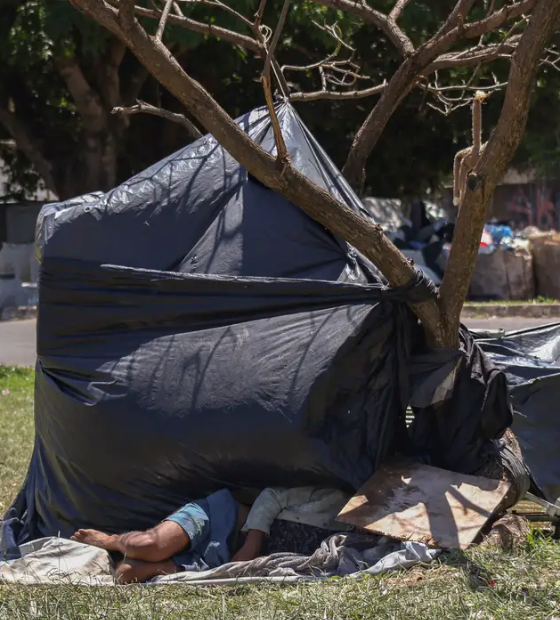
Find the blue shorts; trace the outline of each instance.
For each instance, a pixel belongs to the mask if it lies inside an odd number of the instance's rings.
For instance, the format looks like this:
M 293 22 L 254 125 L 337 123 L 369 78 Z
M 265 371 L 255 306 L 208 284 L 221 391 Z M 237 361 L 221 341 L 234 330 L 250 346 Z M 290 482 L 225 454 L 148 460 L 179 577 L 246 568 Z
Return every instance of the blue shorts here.
M 237 518 L 238 504 L 227 489 L 223 489 L 210 495 L 205 499 L 187 504 L 165 519 L 176 523 L 183 529 L 190 539 L 190 544 L 173 557 L 175 563 L 181 570 L 204 570 L 219 566 L 230 561 L 231 555 L 230 548 Z
M 189 537 L 190 541 L 184 549 L 172 557 L 177 567 L 184 570 L 197 562 L 191 549 L 197 546 L 198 542 L 203 538 L 209 529 L 210 525 L 209 509 L 207 500 L 201 500 L 187 504 L 165 519 L 163 521 L 170 521 L 178 524 L 185 532 Z

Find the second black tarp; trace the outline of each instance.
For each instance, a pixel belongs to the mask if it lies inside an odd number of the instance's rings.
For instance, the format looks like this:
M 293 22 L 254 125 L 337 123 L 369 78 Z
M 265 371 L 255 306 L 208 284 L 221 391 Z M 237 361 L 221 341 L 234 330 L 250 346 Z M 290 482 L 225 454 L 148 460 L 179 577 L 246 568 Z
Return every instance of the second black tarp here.
M 524 459 L 536 484 L 549 501 L 554 502 L 560 498 L 560 430 L 558 405 L 560 401 L 560 322 L 492 337 L 481 334 L 478 339 L 478 343 L 495 365 L 503 371 L 507 378 L 515 412 L 512 428 L 518 438 Z

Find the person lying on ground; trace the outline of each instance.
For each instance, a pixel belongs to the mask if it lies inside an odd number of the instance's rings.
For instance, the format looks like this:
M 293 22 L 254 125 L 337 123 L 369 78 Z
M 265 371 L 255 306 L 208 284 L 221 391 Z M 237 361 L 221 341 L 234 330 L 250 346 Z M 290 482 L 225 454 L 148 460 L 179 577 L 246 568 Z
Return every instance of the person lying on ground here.
M 150 530 L 120 534 L 107 534 L 96 530 L 80 529 L 72 536 L 72 540 L 121 554 L 124 558 L 117 564 L 116 575 L 118 583 L 144 582 L 158 576 L 193 570 L 198 571 L 210 569 L 231 562 L 250 561 L 262 555 L 284 552 L 312 555 L 324 539 L 338 531 L 345 531 L 350 528 L 335 522 L 335 518 L 349 497 L 335 489 L 319 489 L 311 487 L 299 487 L 290 489 L 268 488 L 261 493 L 251 508 L 238 503 L 226 488 L 203 499 L 187 504 Z

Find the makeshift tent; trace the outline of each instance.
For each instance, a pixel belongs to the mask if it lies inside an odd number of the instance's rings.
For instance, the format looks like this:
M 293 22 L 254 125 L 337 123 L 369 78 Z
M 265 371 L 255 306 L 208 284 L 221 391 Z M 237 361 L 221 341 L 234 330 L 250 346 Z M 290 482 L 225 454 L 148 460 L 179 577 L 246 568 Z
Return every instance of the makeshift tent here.
M 421 276 L 405 290 L 390 290 L 365 258 L 308 217 L 305 213 L 255 180 L 208 135 L 107 193 L 89 195 L 43 208 L 38 227 L 40 273 L 35 406 L 36 443 L 26 482 L 4 522 L 4 546 L 17 556 L 17 545 L 40 536 L 69 535 L 76 527 L 87 526 L 112 531 L 150 527 L 186 501 L 225 486 L 235 489 L 309 485 L 332 486 L 353 491 L 369 478 L 385 455 L 409 444 L 405 423 L 411 368 L 409 355 L 416 320 L 403 301 L 433 294 Z M 431 431 L 452 434 L 441 438 L 435 463 L 472 470 L 481 464 L 486 449 L 512 420 L 503 385 L 474 357 L 462 365 L 456 379 L 469 399 L 450 407 L 452 419 Z M 293 164 L 317 184 L 368 218 L 356 196 L 288 104 L 278 106 L 280 123 Z M 430 406 L 461 358 L 456 351 L 419 358 L 417 406 Z M 258 109 L 237 122 L 263 148 L 272 153 L 274 141 L 268 114 Z M 424 432 L 433 415 L 420 409 L 417 428 Z M 468 451 L 468 462 L 458 461 Z

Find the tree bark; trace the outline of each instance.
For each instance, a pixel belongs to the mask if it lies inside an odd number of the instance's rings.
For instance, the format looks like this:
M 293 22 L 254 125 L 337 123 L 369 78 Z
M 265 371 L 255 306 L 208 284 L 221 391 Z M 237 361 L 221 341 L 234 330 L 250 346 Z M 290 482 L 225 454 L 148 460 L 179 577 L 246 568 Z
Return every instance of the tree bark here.
M 118 147 L 116 137 L 113 133 L 109 117 L 110 110 L 105 108 L 101 97 L 88 82 L 75 56 L 60 56 L 55 61 L 58 71 L 66 83 L 83 123 L 82 135 L 79 143 L 77 159 L 83 166 L 83 191 L 106 191 L 115 186 L 117 178 L 117 165 Z M 120 99 L 120 83 L 118 77 L 118 67 L 124 54 L 125 46 L 117 38 L 110 46 L 110 59 L 107 63 L 105 74 L 108 79 L 106 96 L 116 100 Z

